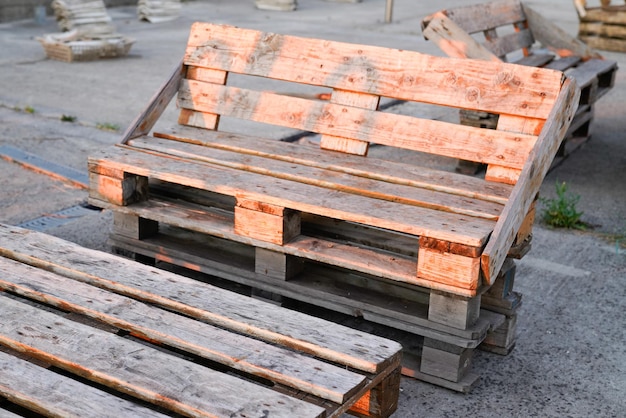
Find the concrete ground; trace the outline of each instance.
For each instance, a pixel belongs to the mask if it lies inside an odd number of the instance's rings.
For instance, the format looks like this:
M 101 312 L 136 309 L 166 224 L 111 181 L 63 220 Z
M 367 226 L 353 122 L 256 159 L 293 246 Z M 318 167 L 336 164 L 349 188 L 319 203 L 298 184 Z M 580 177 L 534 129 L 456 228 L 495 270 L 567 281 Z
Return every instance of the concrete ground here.
M 572 193 L 581 196 L 577 206 L 589 228 L 584 231 L 553 230 L 537 219 L 531 252 L 518 263 L 516 289 L 523 294 L 523 305 L 519 312 L 517 345 L 508 357 L 480 352 L 475 356 L 474 370 L 482 376 L 472 393 L 464 395 L 404 377 L 397 417 L 528 417 L 626 417 L 626 245 L 626 94 L 625 71 L 619 70 L 614 89 L 597 103 L 590 141 L 549 174 L 542 187 L 542 197 L 555 197 L 555 183 L 565 181 Z M 359 4 L 301 0 L 296 12 L 265 12 L 254 9 L 253 0 L 185 1 L 180 18 L 170 23 L 150 24 L 136 21 L 134 6 L 109 9 L 119 32 L 137 40 L 126 58 L 69 64 L 47 59 L 35 37 L 57 31 L 56 22 L 50 16 L 44 25 L 29 21 L 0 24 L 0 147 L 9 146 L 86 173 L 86 157 L 95 150 L 119 142 L 121 132 L 101 129 L 107 127 L 124 129 L 143 108 L 182 57 L 191 22 L 201 20 L 284 33 L 415 50 L 435 55 L 443 55 L 434 45 L 421 38 L 420 19 L 439 9 L 469 3 L 465 0 L 445 0 L 438 2 L 396 0 L 392 23 L 384 23 L 385 0 L 365 0 Z M 91 211 L 85 216 L 59 214 L 60 210 L 76 206 L 86 200 L 86 191 L 0 159 L 0 222 L 19 225 L 45 215 L 66 221 L 60 226 L 43 228 L 46 232 L 92 248 L 106 249 L 106 239 L 111 220 L 110 213 Z M 571 0 L 526 1 L 567 32 L 575 36 L 578 22 Z M 603 51 L 604 56 L 618 61 L 622 69 L 626 69 L 626 54 Z M 164 124 L 176 120 L 173 108 L 165 114 Z M 63 116 L 75 122 L 61 122 Z

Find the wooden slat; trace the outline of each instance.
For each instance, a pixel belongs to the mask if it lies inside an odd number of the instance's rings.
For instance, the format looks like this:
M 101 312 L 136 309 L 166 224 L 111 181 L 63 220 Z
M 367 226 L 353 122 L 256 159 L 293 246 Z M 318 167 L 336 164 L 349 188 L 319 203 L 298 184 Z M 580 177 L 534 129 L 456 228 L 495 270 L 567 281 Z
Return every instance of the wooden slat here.
M 90 170 L 101 170 L 110 167 L 137 175 L 201 189 L 305 212 L 355 222 L 419 236 L 423 235 L 465 245 L 481 247 L 491 233 L 494 222 L 488 220 L 381 200 L 371 206 L 371 199 L 356 195 L 276 178 L 270 178 L 227 168 L 195 163 L 190 161 L 119 147 L 100 152 L 100 155 L 90 157 Z M 100 198 L 98 189 L 90 191 L 92 197 Z M 214 178 L 219 178 L 220 182 L 214 182 Z
M 526 18 L 519 0 L 500 0 L 480 4 L 476 4 L 449 9 L 445 11 L 449 18 L 470 34 L 484 31 L 506 25 L 520 22 L 525 20 Z
M 578 64 L 582 59 L 580 56 L 570 56 L 566 57 L 562 57 L 559 59 L 554 59 L 546 64 L 544 67 L 561 71 L 565 71 L 570 68 Z
M 450 19 L 442 12 L 438 12 L 422 20 L 422 32 L 424 37 L 433 42 L 444 52 L 450 57 L 461 58 L 471 58 L 497 62 L 501 61 L 499 57 L 495 55 Z
M 151 150 L 193 161 L 203 162 L 297 182 L 379 199 L 454 213 L 496 220 L 502 208 L 501 204 L 469 199 L 445 193 L 403 185 L 391 184 L 373 179 L 364 178 L 313 167 L 296 165 L 269 157 L 260 157 L 180 142 L 173 148 L 170 140 L 149 137 L 136 139 L 128 144 L 134 148 Z
M 477 128 L 434 120 L 422 119 L 409 116 L 386 113 L 288 96 L 193 81 L 184 81 L 181 87 L 178 100 L 179 106 L 185 108 L 309 131 L 340 137 L 425 152 L 484 163 L 497 163 L 515 168 L 521 168 L 536 138 L 529 136 Z M 502 83 L 514 82 L 514 74 L 503 74 Z M 540 106 L 540 101 L 534 100 L 528 107 Z M 480 96 L 481 91 L 476 89 L 475 94 Z
M 409 51 L 304 38 L 252 31 L 228 26 L 196 23 L 192 28 L 184 61 L 186 65 L 194 65 L 228 71 L 359 92 L 400 99 L 493 112 L 546 118 L 558 93 L 559 73 L 499 63 L 487 66 L 479 62 L 431 56 Z M 532 82 L 510 83 L 515 77 L 521 81 L 532 80 Z M 539 93 L 545 99 L 539 102 L 535 99 Z M 514 95 L 516 100 L 509 100 Z
M 585 59 L 594 57 L 598 58 L 602 57 L 582 41 L 573 37 L 559 27 L 526 4 L 522 2 L 522 7 L 527 19 L 528 27 L 531 30 L 536 41 L 553 49 L 571 51 L 574 55 L 579 56 Z
M 132 299 L 10 260 L 0 258 L 0 288 L 48 304 L 87 316 L 130 332 L 135 335 L 176 348 L 254 375 L 339 403 L 344 403 L 364 385 L 363 376 L 293 352 L 150 306 Z M 160 285 L 153 282 L 154 287 Z
M 18 351 L 48 362 L 60 368 L 151 403 L 162 406 L 181 414 L 200 417 L 231 416 L 235 414 L 247 414 L 254 416 L 265 410 L 273 416 L 292 417 L 296 415 L 319 417 L 325 416 L 325 409 L 284 396 L 265 388 L 164 353 L 155 349 L 82 324 L 77 323 L 6 297 L 1 297 L 3 320 L 0 324 L 0 343 Z
M 520 59 L 514 62 L 519 65 L 524 65 L 528 66 L 537 67 L 552 68 L 550 67 L 543 67 L 547 64 L 554 60 L 554 55 L 550 54 L 531 54 Z
M 130 139 L 139 136 L 147 134 L 152 128 L 177 92 L 181 81 L 185 72 L 185 67 L 181 64 L 177 65 L 170 77 L 152 98 L 148 107 L 140 114 L 137 117 L 126 130 L 123 136 L 122 143 L 126 142 Z
M 519 179 L 500 219 L 492 235 L 494 239 L 490 240 L 481 257 L 481 268 L 486 282 L 490 283 L 492 278 L 495 278 L 523 222 L 556 153 L 574 115 L 577 107 L 580 94 L 575 82 L 568 78 L 563 85 L 562 91 L 550 117 L 543 129 L 538 141 L 522 171 Z
M 53 372 L 6 353 L 0 352 L 0 396 L 6 398 L 15 404 L 46 416 L 55 416 L 62 417 L 131 416 L 139 418 L 148 418 L 167 417 L 165 415 L 76 381 L 70 378 Z M 5 411 L 0 410 L 0 417 L 19 415 L 5 415 Z
M 405 185 L 493 202 L 506 203 L 512 187 L 487 182 L 478 178 L 437 170 L 370 157 L 366 159 L 349 155 L 324 152 L 306 147 L 263 138 L 181 127 L 165 131 L 153 133 L 157 137 L 172 140 L 200 144 L 211 148 L 229 150 L 243 154 L 266 157 L 281 161 L 328 170 L 360 177 L 373 179 L 395 184 Z
M 0 224 L 0 255 L 80 281 L 140 300 L 156 304 L 218 326 L 227 328 L 257 337 L 268 342 L 277 342 L 331 361 L 368 372 L 380 372 L 398 362 L 399 344 L 391 344 L 387 340 L 302 314 L 269 305 L 261 313 L 257 307 L 258 301 L 190 279 L 161 270 L 153 269 L 150 276 L 146 278 L 145 267 L 126 259 L 81 247 L 75 244 L 47 235 Z M 370 349 L 366 352 L 348 341 L 363 341 Z M 80 271 L 75 268 L 76 258 L 92 261 L 80 263 Z M 166 282 L 169 286 L 153 287 L 152 281 Z M 219 305 L 213 302 L 219 300 Z
M 531 31 L 524 29 L 519 31 L 488 40 L 485 43 L 486 48 L 490 50 L 494 55 L 503 56 L 510 53 L 524 48 L 528 48 L 533 44 L 534 40 Z
M 377 110 L 381 97 L 374 95 L 337 90 L 333 90 L 330 100 L 333 103 L 355 107 L 364 108 L 373 110 Z M 322 149 L 333 150 L 346 153 L 365 156 L 369 147 L 369 143 L 364 141 L 326 135 L 322 135 L 320 146 Z

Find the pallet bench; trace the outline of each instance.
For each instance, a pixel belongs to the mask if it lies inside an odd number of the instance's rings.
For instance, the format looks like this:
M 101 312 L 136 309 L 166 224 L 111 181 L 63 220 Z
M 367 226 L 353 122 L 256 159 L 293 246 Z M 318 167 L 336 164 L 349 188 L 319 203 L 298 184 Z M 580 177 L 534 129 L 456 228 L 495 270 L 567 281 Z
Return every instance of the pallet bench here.
M 0 413 L 33 411 L 46 416 L 167 416 L 258 417 L 262 416 L 299 417 L 337 417 L 346 412 L 359 416 L 388 417 L 396 410 L 399 392 L 401 347 L 398 343 L 296 312 L 110 254 L 87 249 L 66 241 L 40 233 L 0 224 L 0 306 L 3 319 L 0 324 Z
M 626 52 L 626 5 L 622 2 L 602 1 L 598 2 L 594 5 L 587 6 L 587 2 L 583 1 L 578 4 L 576 8 L 579 19 L 579 26 L 578 39 L 584 42 L 591 47 L 596 49 L 621 52 Z
M 304 302 L 408 332 L 425 339 L 419 365 L 404 368 L 406 374 L 466 392 L 476 380 L 467 360 L 491 330 L 505 326 L 506 315 L 481 308 L 481 296 L 493 285 L 508 257 L 520 257 L 528 250 L 537 191 L 573 115 L 579 92 L 572 81 L 559 72 L 510 64 L 433 57 L 414 52 L 282 35 L 198 22 L 192 28 L 184 60 L 125 134 L 122 143 L 89 157 L 90 203 L 113 211 L 114 222 L 111 241 L 114 248 L 133 257 L 172 264 L 251 287 L 259 292 Z M 501 113 L 498 130 L 484 129 L 377 110 L 382 98 Z M 485 178 L 471 177 L 440 169 L 367 156 L 370 143 L 422 156 L 471 159 L 489 165 Z M 321 134 L 319 147 L 291 144 L 269 138 L 268 130 L 277 125 Z M 286 81 L 294 92 L 294 85 L 330 90 L 328 102 L 306 94 L 282 94 L 268 88 L 269 79 Z M 181 110 L 178 126 L 152 132 L 154 125 L 174 95 Z M 513 309 L 519 300 L 507 290 L 498 303 Z M 249 134 L 235 129 L 250 122 L 262 122 Z
M 519 0 L 497 0 L 489 2 L 443 10 L 422 19 L 422 30 L 425 38 L 434 42 L 444 52 L 451 57 L 513 62 L 522 65 L 547 68 L 563 71 L 576 80 L 581 92 L 580 100 L 576 115 L 567 133 L 566 138 L 554 161 L 553 168 L 590 138 L 590 128 L 594 115 L 594 104 L 613 87 L 618 64 L 614 61 L 604 59 L 584 43 L 574 38 Z M 496 128 L 498 117 L 494 113 L 462 110 L 460 114 L 461 122 L 468 125 Z M 461 163 L 458 171 L 476 172 L 477 165 Z M 535 41 L 541 43 L 541 48 L 535 47 Z

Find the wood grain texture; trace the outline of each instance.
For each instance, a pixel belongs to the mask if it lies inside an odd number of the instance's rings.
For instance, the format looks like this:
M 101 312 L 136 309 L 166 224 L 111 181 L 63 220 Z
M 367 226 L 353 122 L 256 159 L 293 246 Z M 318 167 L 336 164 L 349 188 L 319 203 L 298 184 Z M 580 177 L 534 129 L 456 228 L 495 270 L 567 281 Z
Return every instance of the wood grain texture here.
M 545 125 L 537 143 L 522 171 L 509 201 L 505 207 L 504 212 L 494 230 L 493 235 L 482 255 L 481 267 L 486 283 L 491 283 L 491 277 L 495 278 L 498 271 L 503 263 L 521 225 L 537 195 L 540 186 L 573 118 L 577 108 L 580 91 L 573 79 L 568 78 L 565 82 L 557 104 L 553 110 Z
M 307 353 L 313 353 L 319 357 L 360 370 L 378 373 L 398 361 L 399 344 L 390 344 L 387 340 L 292 311 L 286 316 L 284 309 L 266 304 L 260 309 L 258 301 L 155 268 L 150 269 L 150 275 L 146 275 L 145 266 L 116 256 L 88 249 L 48 235 L 0 224 L 0 255 L 27 264 L 54 272 L 58 274 L 140 300 L 178 311 L 211 324 L 239 331 L 270 342 L 279 342 Z M 366 354 L 358 347 L 345 343 L 354 339 L 366 342 L 371 347 Z M 80 264 L 80 271 L 74 267 L 77 257 L 89 261 Z M 155 280 L 166 285 L 154 286 Z M 220 304 L 213 304 L 214 300 L 219 300 Z M 241 315 L 246 311 L 253 314 Z
M 184 60 L 185 64 L 271 78 L 407 100 L 493 112 L 546 118 L 558 92 L 553 82 L 560 74 L 502 63 L 487 66 L 477 61 L 457 61 L 453 59 L 431 56 L 409 51 L 304 38 L 252 31 L 228 26 L 196 23 L 192 28 Z M 512 95 L 516 96 L 516 101 L 509 100 Z M 544 98 L 537 102 L 537 96 Z
M 182 142 L 192 143 L 215 149 L 227 150 L 246 155 L 259 156 L 295 164 L 329 170 L 362 178 L 378 180 L 393 184 L 405 185 L 493 202 L 506 203 L 512 186 L 496 184 L 477 178 L 429 168 L 369 157 L 365 159 L 351 155 L 323 152 L 315 149 L 253 136 L 240 135 L 181 127 L 155 133 L 156 137 Z M 143 141 L 135 141 L 132 146 L 142 147 Z M 177 148 L 178 144 L 171 147 Z
M 268 379 L 335 402 L 344 403 L 364 384 L 364 377 L 283 348 L 265 343 L 148 305 L 126 297 L 14 261 L 0 258 L 0 288 L 48 304 L 93 318 L 146 339 L 173 347 L 257 376 Z
M 535 138 L 525 135 L 482 129 L 439 121 L 387 113 L 289 96 L 194 81 L 184 81 L 179 92 L 178 103 L 180 107 L 247 120 L 282 126 L 339 137 L 356 139 L 362 141 L 485 163 L 497 163 L 521 169 Z M 543 106 L 545 93 L 539 91 L 535 100 L 526 103 L 527 107 Z M 503 80 L 515 81 L 513 74 L 502 74 Z M 482 93 L 482 89 L 471 90 L 479 97 Z
M 321 417 L 325 414 L 322 408 L 281 395 L 262 387 L 161 352 L 153 348 L 62 318 L 56 315 L 2 296 L 3 321 L 0 325 L 0 343 L 18 351 L 49 362 L 60 368 L 151 403 L 162 406 L 183 415 L 203 417 L 230 416 L 237 413 L 254 415 L 263 410 L 287 418 L 301 413 L 313 417 Z
M 0 351 L 0 396 L 31 411 L 39 413 L 45 416 L 64 417 L 109 416 L 131 416 L 139 418 L 164 418 L 168 416 L 94 388 L 80 383 L 74 380 Z M 5 417 L 5 410 L 0 410 L 0 416 Z M 18 415 L 6 415 L 8 417 L 18 417 Z
M 257 175 L 223 167 L 217 167 L 204 164 L 194 164 L 187 160 L 171 158 L 164 158 L 161 154 L 118 148 L 106 150 L 99 156 L 90 157 L 92 164 L 102 166 L 113 166 L 139 175 L 254 201 L 258 201 L 295 210 L 374 226 L 419 236 L 423 235 L 471 246 L 482 246 L 491 232 L 494 221 L 420 207 L 382 200 L 372 202 L 369 198 L 301 183 L 295 184 L 283 179 L 261 177 Z M 219 183 L 212 180 L 216 178 L 220 178 Z

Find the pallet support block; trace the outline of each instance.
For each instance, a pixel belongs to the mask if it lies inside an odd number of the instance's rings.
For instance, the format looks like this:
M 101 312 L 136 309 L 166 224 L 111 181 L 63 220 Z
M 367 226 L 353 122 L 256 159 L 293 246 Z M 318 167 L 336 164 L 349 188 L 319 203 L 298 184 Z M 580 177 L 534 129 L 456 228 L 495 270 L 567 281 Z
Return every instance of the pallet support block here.
M 117 211 L 113 213 L 113 226 L 112 230 L 114 234 L 124 236 L 133 239 L 141 240 L 156 235 L 158 232 L 158 222 L 153 220 L 142 218 L 136 215 L 123 213 Z
M 382 380 L 378 385 L 368 392 L 360 399 L 353 406 L 350 410 L 350 415 L 361 417 L 386 417 L 391 415 L 397 408 L 400 390 L 401 374 L 401 366 Z
M 431 290 L 429 304 L 428 319 L 432 321 L 460 329 L 466 329 L 477 322 L 479 316 L 481 296 L 479 295 L 474 297 L 468 298 L 434 290 Z
M 255 250 L 255 273 L 264 276 L 283 281 L 288 280 L 299 274 L 304 269 L 304 262 L 297 257 L 278 252 L 256 247 Z M 263 299 L 281 306 L 285 299 L 281 295 L 258 288 L 252 288 L 251 292 L 252 296 L 259 299 Z
M 90 172 L 89 176 L 90 186 L 90 197 L 102 200 L 116 205 L 125 206 L 137 202 L 147 200 L 149 192 L 148 183 L 148 178 L 143 176 L 139 176 L 116 170 L 109 170 L 105 173 Z
M 469 348 L 464 348 L 432 339 L 433 338 L 424 338 L 420 370 L 423 373 L 439 377 L 454 382 L 459 382 L 467 373 L 470 369 L 472 355 L 474 350 Z
M 237 234 L 280 245 L 283 245 L 296 236 L 300 234 L 301 227 L 300 216 L 299 212 L 282 207 L 261 202 L 238 199 L 235 208 L 234 230 Z
M 514 348 L 516 342 L 517 332 L 517 319 L 518 315 L 514 314 L 506 317 L 505 323 L 493 331 L 489 332 L 479 347 L 481 350 L 490 352 L 501 355 L 508 355 Z

